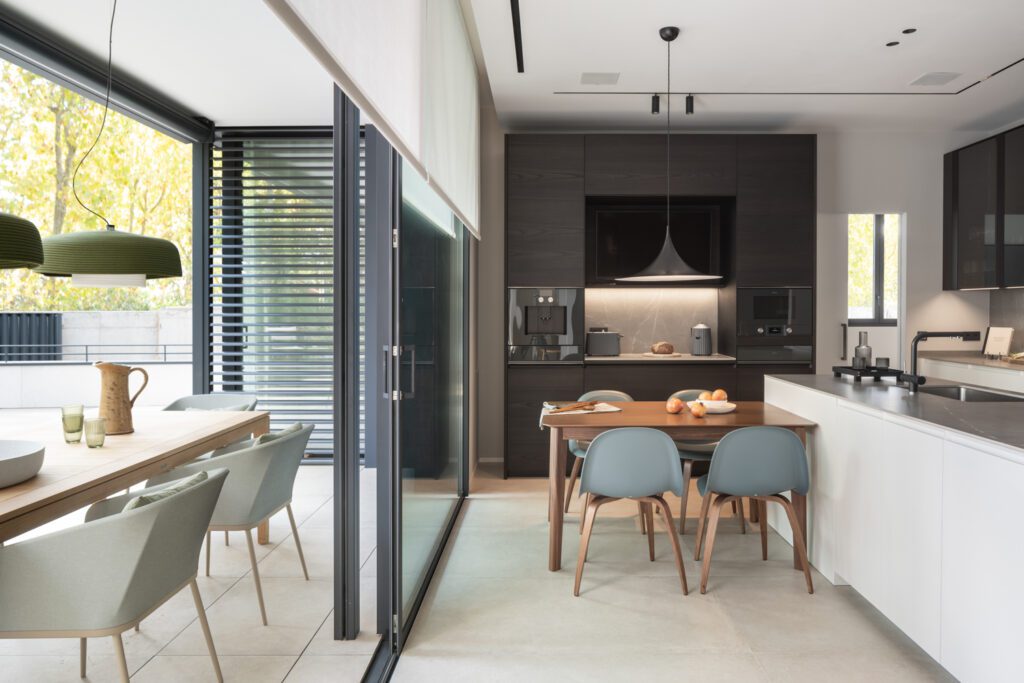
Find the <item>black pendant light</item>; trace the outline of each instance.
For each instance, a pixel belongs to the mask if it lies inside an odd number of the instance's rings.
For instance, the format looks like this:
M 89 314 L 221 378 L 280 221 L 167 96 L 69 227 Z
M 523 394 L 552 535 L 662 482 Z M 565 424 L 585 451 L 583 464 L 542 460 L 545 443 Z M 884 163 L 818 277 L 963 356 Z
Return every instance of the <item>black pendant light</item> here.
M 677 38 L 680 30 L 676 27 L 662 27 L 659 32 L 660 36 L 666 43 L 668 54 L 666 109 L 666 221 L 665 238 L 660 252 L 651 264 L 642 270 L 630 276 L 616 278 L 616 281 L 629 283 L 662 282 L 707 281 L 719 280 L 722 276 L 702 273 L 689 265 L 680 257 L 671 240 L 670 229 L 671 196 L 670 187 L 670 142 L 671 100 L 671 42 Z
M 144 286 L 148 279 L 178 277 L 182 275 L 180 255 L 176 246 L 168 240 L 116 230 L 106 217 L 86 205 L 77 194 L 76 182 L 78 171 L 102 137 L 109 108 L 112 79 L 112 39 L 117 0 L 114 0 L 110 20 L 108 44 L 107 80 L 103 117 L 95 139 L 76 166 L 72 180 L 72 190 L 78 205 L 105 223 L 105 229 L 83 231 L 49 236 L 42 240 L 43 260 L 35 271 L 51 277 L 71 277 L 73 286 L 94 287 L 121 287 Z

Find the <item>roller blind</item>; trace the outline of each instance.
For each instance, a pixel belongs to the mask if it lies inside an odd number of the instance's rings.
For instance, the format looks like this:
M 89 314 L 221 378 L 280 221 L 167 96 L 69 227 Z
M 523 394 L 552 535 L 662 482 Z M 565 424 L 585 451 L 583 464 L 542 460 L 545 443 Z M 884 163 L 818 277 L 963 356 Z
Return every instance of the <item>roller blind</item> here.
M 364 122 L 374 124 L 418 174 L 422 175 L 471 231 L 479 237 L 479 110 L 476 65 L 458 0 L 266 0 L 268 5 L 310 51 L 359 108 Z

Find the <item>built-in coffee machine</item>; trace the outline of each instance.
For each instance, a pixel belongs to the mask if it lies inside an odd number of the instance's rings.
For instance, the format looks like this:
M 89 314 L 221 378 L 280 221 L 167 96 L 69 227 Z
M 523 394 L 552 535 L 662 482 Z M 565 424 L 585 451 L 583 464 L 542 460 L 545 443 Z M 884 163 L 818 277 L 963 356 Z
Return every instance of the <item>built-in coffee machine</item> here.
M 510 363 L 582 363 L 585 333 L 584 322 L 584 290 L 580 288 L 508 288 L 507 358 Z
M 737 342 L 736 355 L 738 363 L 769 364 L 810 364 L 813 360 L 813 293 L 810 288 L 802 287 L 775 288 L 737 287 Z

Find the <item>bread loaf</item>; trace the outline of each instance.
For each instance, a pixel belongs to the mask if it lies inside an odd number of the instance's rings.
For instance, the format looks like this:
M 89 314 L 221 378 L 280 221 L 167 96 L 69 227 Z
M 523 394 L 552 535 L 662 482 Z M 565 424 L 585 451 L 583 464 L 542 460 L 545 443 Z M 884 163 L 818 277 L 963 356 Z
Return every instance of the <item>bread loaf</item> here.
M 657 354 L 670 354 L 674 353 L 674 346 L 670 343 L 666 341 L 658 341 L 651 346 L 651 352 Z

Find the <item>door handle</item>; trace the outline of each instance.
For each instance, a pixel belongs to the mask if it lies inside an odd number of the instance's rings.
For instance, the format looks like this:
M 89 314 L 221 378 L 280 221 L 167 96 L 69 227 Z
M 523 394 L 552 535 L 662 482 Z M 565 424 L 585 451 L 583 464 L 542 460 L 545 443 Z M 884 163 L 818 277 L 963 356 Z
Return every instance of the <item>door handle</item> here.
M 406 347 L 410 353 L 410 388 L 408 392 L 402 394 L 402 398 L 415 398 L 416 386 L 416 381 L 415 377 L 416 369 L 416 345 L 411 345 Z
M 383 385 L 382 398 L 385 400 L 391 400 L 391 386 L 389 381 L 390 349 L 389 345 L 383 345 L 382 350 L 382 387 Z
M 842 333 L 842 338 L 841 342 L 842 344 L 840 360 L 847 360 L 847 350 L 848 328 L 848 323 L 841 323 Z

